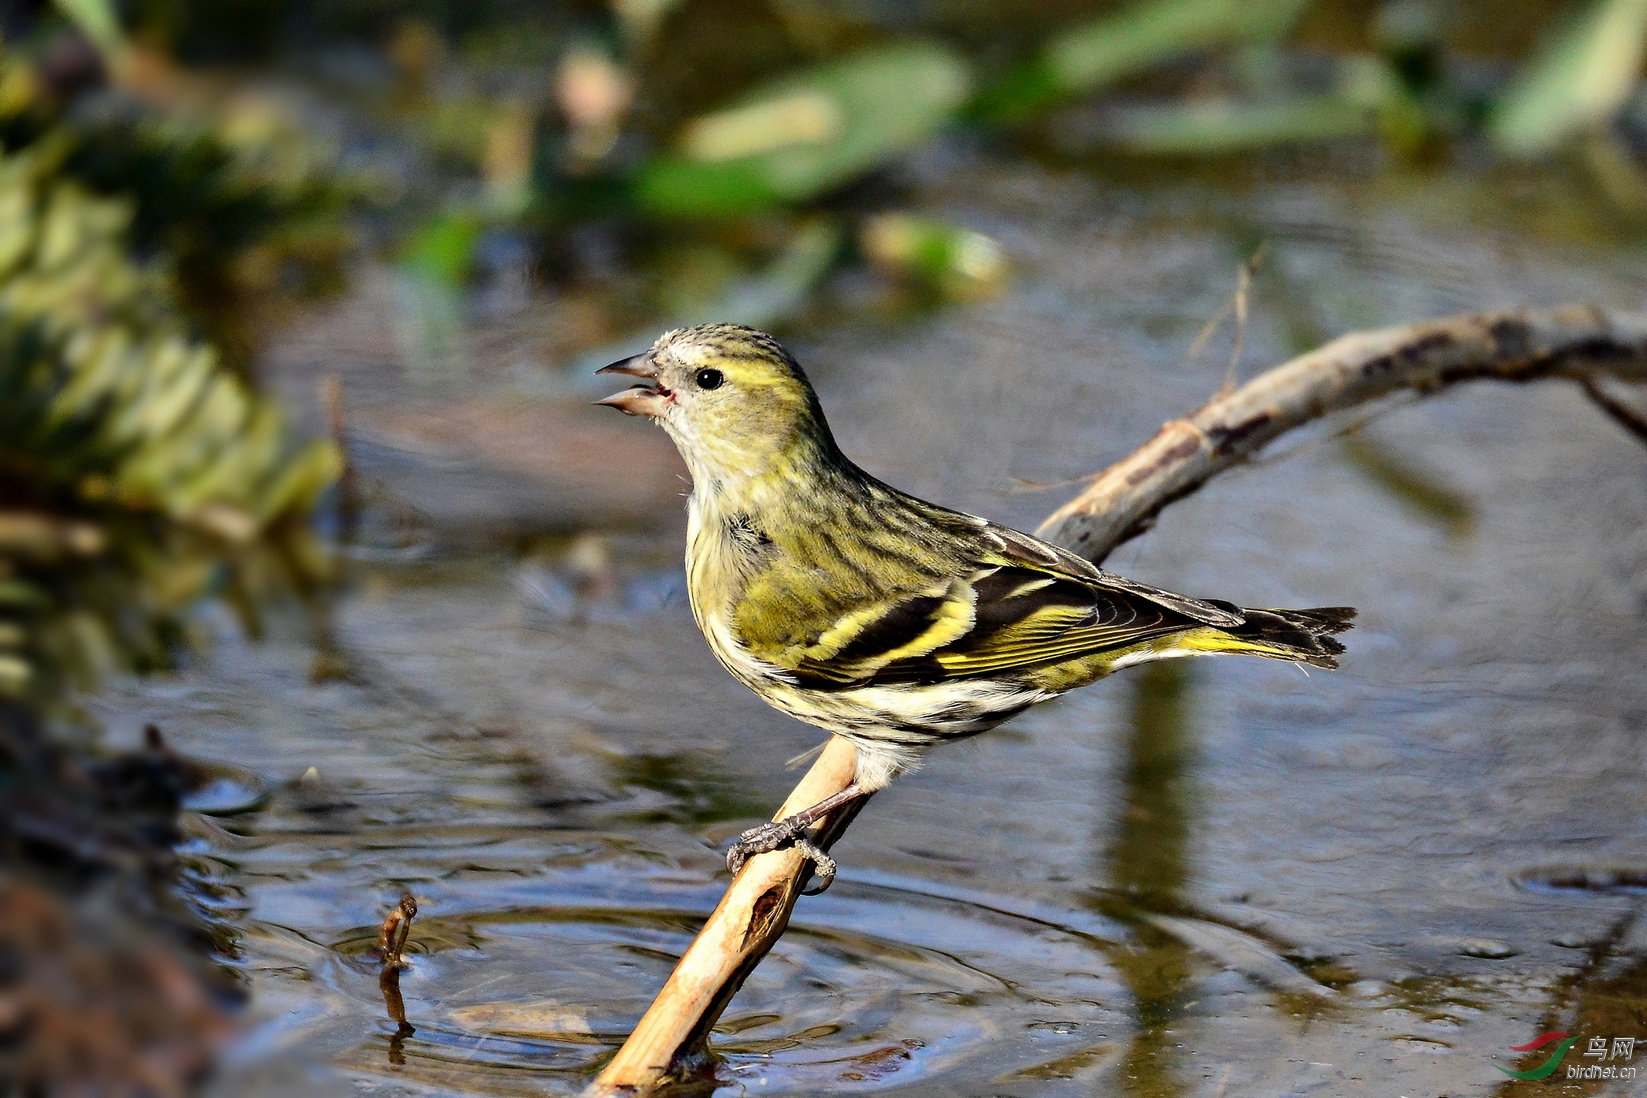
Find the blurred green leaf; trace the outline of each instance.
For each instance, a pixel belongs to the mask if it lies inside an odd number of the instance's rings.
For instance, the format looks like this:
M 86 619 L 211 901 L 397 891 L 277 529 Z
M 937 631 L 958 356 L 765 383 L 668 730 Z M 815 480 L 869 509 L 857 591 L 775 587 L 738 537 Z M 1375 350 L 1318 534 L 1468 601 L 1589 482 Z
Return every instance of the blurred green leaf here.
M 969 70 L 963 58 L 934 42 L 914 42 L 868 49 L 765 86 L 723 110 L 696 119 L 685 128 L 675 150 L 645 167 L 636 183 L 635 196 L 641 209 L 656 216 L 691 218 L 725 216 L 816 197 L 931 137 L 949 122 L 970 91 Z
M 1184 155 L 1213 155 L 1291 144 L 1300 144 L 1370 134 L 1377 128 L 1377 115 L 1367 105 L 1338 95 L 1323 95 L 1270 103 L 1247 103 L 1220 101 L 1131 109 L 1118 113 L 1109 132 L 1115 141 L 1137 152 Z
M 56 7 L 68 18 L 74 22 L 103 55 L 105 59 L 114 60 L 122 54 L 125 48 L 125 37 L 112 0 L 55 0 Z
M 98 217 L 118 221 L 132 251 L 167 268 L 170 302 L 218 351 L 224 363 L 248 376 L 255 346 L 293 303 L 340 288 L 353 237 L 344 215 L 362 192 L 316 169 L 311 143 L 281 110 L 246 101 L 223 107 L 220 115 L 183 115 L 109 91 L 100 95 L 97 109 L 82 109 L 51 94 L 31 55 L 18 50 L 0 52 L 0 148 L 52 159 L 52 172 L 74 179 L 89 193 L 119 201 Z M 78 205 L 75 217 L 50 222 L 50 253 L 72 253 L 78 236 L 109 229 L 89 224 L 93 209 Z M 20 244 L 14 212 L 0 207 L 0 273 L 10 269 Z M 133 278 L 131 266 L 115 262 L 105 272 L 109 277 Z
M 485 225 L 482 216 L 474 209 L 459 208 L 442 211 L 415 231 L 407 242 L 393 287 L 398 322 L 394 326 L 395 341 L 414 376 L 427 383 L 448 383 L 461 376 L 464 296 Z
M 1489 132 L 1497 147 L 1514 155 L 1534 155 L 1551 149 L 1576 132 L 1603 122 L 1617 112 L 1637 84 L 1647 39 L 1647 0 L 1589 0 L 1546 37 L 1519 78 L 1507 92 L 1490 120 Z
M 441 213 L 419 228 L 411 237 L 406 246 L 403 263 L 408 270 L 435 282 L 450 286 L 461 285 L 471 273 L 476 249 L 484 228 L 481 217 L 470 210 L 448 210 Z
M 1012 73 L 984 95 L 976 111 L 985 118 L 1003 120 L 1022 118 L 1061 100 L 1134 76 L 1188 53 L 1226 45 L 1280 40 L 1313 0 L 1147 0 L 1115 13 L 1103 15 L 1057 34 L 1031 62 Z
M 663 217 L 689 219 L 727 218 L 779 205 L 785 201 L 761 163 L 700 163 L 672 157 L 663 157 L 649 164 L 637 180 L 634 195 L 637 204 L 644 212 Z
M 1000 286 L 1006 275 L 1006 260 L 998 244 L 986 235 L 942 220 L 896 212 L 879 214 L 866 220 L 860 234 L 860 245 L 866 257 L 878 267 L 906 281 L 951 298 L 974 298 L 988 293 Z

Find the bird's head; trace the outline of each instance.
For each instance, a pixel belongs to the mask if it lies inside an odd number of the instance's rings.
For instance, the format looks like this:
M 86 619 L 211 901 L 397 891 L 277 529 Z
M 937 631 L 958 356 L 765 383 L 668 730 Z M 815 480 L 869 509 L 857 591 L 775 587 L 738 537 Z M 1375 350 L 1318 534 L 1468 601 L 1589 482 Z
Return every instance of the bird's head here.
M 740 325 L 713 324 L 668 331 L 646 352 L 604 367 L 599 373 L 621 373 L 642 379 L 642 383 L 596 403 L 630 414 L 651 417 L 668 431 L 690 467 L 695 481 L 727 482 L 787 472 L 790 466 L 830 458 L 838 453 L 813 390 L 797 361 L 769 334 Z

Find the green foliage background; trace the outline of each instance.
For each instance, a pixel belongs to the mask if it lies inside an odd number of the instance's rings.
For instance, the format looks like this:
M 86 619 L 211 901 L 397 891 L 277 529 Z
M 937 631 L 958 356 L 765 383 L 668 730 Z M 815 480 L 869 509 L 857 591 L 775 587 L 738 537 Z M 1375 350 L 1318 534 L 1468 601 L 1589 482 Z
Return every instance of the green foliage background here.
M 317 222 L 341 205 L 319 184 L 304 183 L 289 193 L 245 173 L 229 149 L 207 133 L 175 131 L 141 117 L 83 119 L 56 108 L 21 61 L 7 56 L 0 80 L 0 519 L 0 693 L 50 705 L 109 669 L 166 666 L 186 636 L 186 610 L 206 594 L 226 598 L 255 627 L 258 609 L 275 591 L 306 591 L 324 580 L 328 565 L 310 530 L 309 515 L 337 473 L 339 458 L 330 443 L 295 441 L 273 401 L 253 388 L 244 369 L 230 369 L 217 344 L 245 346 L 250 338 L 236 311 L 277 304 L 234 275 L 253 249 L 279 249 L 281 239 L 315 234 Z M 322 248 L 305 252 L 304 265 L 321 284 L 336 271 Z
M 327 572 L 307 521 L 341 462 L 328 445 L 296 443 L 254 378 L 257 347 L 294 304 L 338 289 L 356 245 L 362 190 L 291 153 L 274 136 L 232 137 L 210 108 L 185 110 L 164 89 L 203 72 L 230 87 L 230 69 L 350 58 L 327 88 L 352 135 L 402 161 L 373 243 L 415 287 L 422 322 L 460 317 L 489 245 L 507 237 L 562 283 L 593 283 L 615 343 L 692 314 L 781 326 L 841 264 L 864 264 L 918 289 L 922 306 L 985 295 L 1006 276 L 1004 252 L 979 232 L 906 213 L 885 169 L 918 148 L 957 130 L 1057 148 L 1064 158 L 1220 158 L 1333 142 L 1365 142 L 1393 160 L 1441 162 L 1456 148 L 1500 160 L 1567 155 L 1622 204 L 1639 209 L 1647 188 L 1635 151 L 1647 112 L 1637 91 L 1647 31 L 1647 0 L 1577 0 L 1557 8 L 1511 0 L 1340 2 L 1325 0 L 1128 0 L 999 6 L 771 3 L 764 0 L 661 0 L 543 5 L 516 0 L 217 4 L 183 0 L 62 0 L 1 21 L 0 138 L 0 690 L 50 700 L 104 668 L 164 666 L 185 636 L 186 608 L 207 594 L 228 598 L 252 624 L 270 591 L 313 588 Z M 1513 23 L 1507 63 L 1483 69 L 1453 28 Z M 1079 140 L 1059 120 L 1070 103 L 1095 111 Z M 301 64 L 285 75 L 295 86 L 327 83 Z

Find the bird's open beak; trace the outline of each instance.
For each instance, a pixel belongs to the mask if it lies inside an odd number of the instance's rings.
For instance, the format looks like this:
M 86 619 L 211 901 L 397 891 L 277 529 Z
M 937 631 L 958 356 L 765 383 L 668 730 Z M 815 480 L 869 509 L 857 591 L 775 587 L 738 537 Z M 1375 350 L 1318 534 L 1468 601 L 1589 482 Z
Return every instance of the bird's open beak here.
M 659 369 L 648 352 L 617 361 L 598 370 L 597 374 L 615 373 L 628 375 L 652 381 L 652 385 L 640 384 L 595 402 L 597 405 L 612 407 L 628 415 L 643 415 L 658 417 L 664 414 L 673 396 L 672 392 L 656 384 Z

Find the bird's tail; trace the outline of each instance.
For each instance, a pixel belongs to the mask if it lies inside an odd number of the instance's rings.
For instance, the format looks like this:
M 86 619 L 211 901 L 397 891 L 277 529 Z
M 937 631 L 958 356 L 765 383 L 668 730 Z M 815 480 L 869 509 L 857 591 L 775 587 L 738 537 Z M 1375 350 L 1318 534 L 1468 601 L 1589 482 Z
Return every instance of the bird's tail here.
M 1351 628 L 1357 610 L 1351 607 L 1326 607 L 1298 610 L 1240 608 L 1224 603 L 1213 604 L 1242 614 L 1243 624 L 1227 628 L 1203 627 L 1184 637 L 1190 646 L 1203 651 L 1241 653 L 1301 663 L 1330 669 L 1338 667 L 1337 657 L 1346 647 L 1333 636 Z

